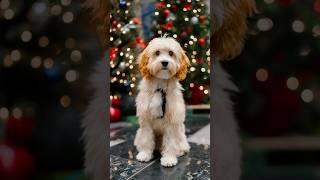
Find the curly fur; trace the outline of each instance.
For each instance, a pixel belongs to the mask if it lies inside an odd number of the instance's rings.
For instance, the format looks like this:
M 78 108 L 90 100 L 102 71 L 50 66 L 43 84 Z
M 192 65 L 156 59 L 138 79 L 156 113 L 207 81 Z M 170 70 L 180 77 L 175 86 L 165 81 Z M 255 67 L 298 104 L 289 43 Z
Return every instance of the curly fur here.
M 190 67 L 190 62 L 188 57 L 183 53 L 183 57 L 181 58 L 181 62 L 180 69 L 178 71 L 175 76 L 176 76 L 176 78 L 180 80 L 184 80 L 186 77 L 188 70 L 189 65 Z
M 215 180 L 236 180 L 240 179 L 241 171 L 241 154 L 240 137 L 238 133 L 238 128 L 232 107 L 232 102 L 229 93 L 225 90 L 237 91 L 237 89 L 230 80 L 228 74 L 224 72 L 218 61 L 214 61 L 213 85 L 214 89 L 213 97 L 214 101 L 213 116 L 213 124 L 211 124 L 213 131 L 213 163 L 213 175 Z M 213 33 L 211 41 L 211 45 L 213 46 L 214 55 L 218 57 L 213 60 L 219 59 L 217 60 L 231 59 L 240 54 L 243 46 L 247 30 L 247 17 L 256 12 L 255 4 L 254 0 L 216 0 L 213 5 L 215 6 L 213 13 L 214 14 L 213 23 L 217 28 Z
M 138 62 L 141 73 L 143 77 L 139 85 L 139 92 L 136 98 L 137 114 L 139 118 L 139 128 L 137 131 L 134 143 L 139 153 L 136 157 L 138 161 L 150 161 L 153 155 L 153 151 L 157 150 L 161 152 L 161 165 L 168 167 L 173 166 L 177 164 L 177 157 L 185 154 L 190 148 L 185 133 L 185 128 L 184 124 L 185 118 L 185 106 L 183 96 L 181 92 L 182 88 L 178 80 L 183 80 L 186 76 L 190 63 L 184 51 L 176 40 L 172 38 L 166 38 L 162 37 L 153 39 L 139 57 Z M 162 97 L 161 93 L 157 92 L 158 87 L 162 89 L 166 92 L 166 100 L 165 115 L 162 109 Z M 162 64 L 166 61 L 167 65 Z
M 138 58 L 139 70 L 142 76 L 146 78 L 146 79 L 150 79 L 152 78 L 152 74 L 150 72 L 147 67 L 149 58 L 146 52 L 144 50 L 139 56 Z
M 86 0 L 84 4 L 85 6 L 91 10 L 92 15 L 95 26 L 97 26 L 98 33 L 103 47 L 106 48 L 109 46 L 109 36 L 108 38 L 109 31 L 110 17 L 108 13 L 108 11 L 110 7 L 109 0 Z
M 217 61 L 214 65 L 215 70 L 213 76 L 214 77 L 213 81 L 214 91 L 213 96 L 214 102 L 214 106 L 212 114 L 213 120 L 211 125 L 213 134 L 212 133 L 213 143 L 213 156 L 212 156 L 214 164 L 213 165 L 213 172 L 214 179 L 219 180 L 239 180 L 241 172 L 240 170 L 241 164 L 241 155 L 240 138 L 238 132 L 238 128 L 236 120 L 233 111 L 233 105 L 229 93 L 226 92 L 226 90 L 231 91 L 238 91 L 237 87 L 230 81 L 230 77 L 222 68 Z
M 108 169 L 107 148 L 108 144 L 107 139 L 108 133 L 107 135 L 106 127 L 108 127 L 107 118 L 107 110 L 108 104 L 106 103 L 108 99 L 106 95 L 108 94 L 107 83 L 106 78 L 107 74 L 106 61 L 101 61 L 96 66 L 92 75 L 90 79 L 91 84 L 94 89 L 94 94 L 91 101 L 90 101 L 82 121 L 83 133 L 83 138 L 85 145 L 85 171 L 88 177 L 93 180 L 102 180 L 107 179 L 108 175 L 107 176 Z
M 182 48 L 179 46 L 173 38 L 171 38 L 156 38 L 149 42 L 149 44 L 156 43 L 158 43 L 154 41 L 157 41 L 165 39 L 168 43 L 167 47 L 173 46 L 175 46 L 171 48 L 176 49 L 176 50 L 179 57 L 180 64 L 179 65 L 179 69 L 175 73 L 175 77 L 180 80 L 184 80 L 186 77 L 190 63 L 189 59 Z M 148 46 L 139 56 L 137 61 L 140 73 L 144 78 L 149 80 L 153 78 L 154 76 L 150 70 L 148 66 L 151 53 L 150 51 L 155 51 L 153 50 L 157 47 L 152 46 Z M 162 42 L 157 42 L 160 43 Z
M 247 31 L 247 17 L 252 15 L 256 11 L 255 0 L 224 0 L 223 5 L 224 11 L 220 10 L 217 14 L 213 20 L 213 24 L 218 27 L 218 23 L 221 22 L 221 27 L 212 35 L 211 44 L 213 47 L 214 53 L 218 58 L 222 60 L 227 59 L 231 59 L 235 57 L 240 54 L 243 47 Z M 223 16 L 220 14 L 223 13 Z
M 90 82 L 94 89 L 94 94 L 91 101 L 90 101 L 82 121 L 83 133 L 83 138 L 85 146 L 85 155 L 84 160 L 85 172 L 88 177 L 93 180 L 102 180 L 109 179 L 108 161 L 109 162 L 107 151 L 109 144 L 107 140 L 108 134 L 105 128 L 109 126 L 107 119 L 107 113 L 108 104 L 105 102 L 108 102 L 108 87 L 106 79 L 108 72 L 106 62 L 110 62 L 107 59 L 106 60 L 99 62 L 94 69 L 90 79 Z M 109 44 L 108 43 L 109 17 L 108 13 L 109 6 L 109 0 L 86 0 L 84 5 L 91 10 L 94 26 L 97 27 L 101 42 L 103 48 L 107 48 Z

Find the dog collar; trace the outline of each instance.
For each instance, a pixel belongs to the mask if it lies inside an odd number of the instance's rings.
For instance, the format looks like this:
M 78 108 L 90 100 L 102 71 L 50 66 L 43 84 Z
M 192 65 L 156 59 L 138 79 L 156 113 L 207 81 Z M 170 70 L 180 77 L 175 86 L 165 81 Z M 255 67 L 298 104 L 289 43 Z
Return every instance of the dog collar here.
M 154 91 L 156 92 L 160 92 L 161 93 L 162 101 L 162 107 L 161 105 L 162 109 L 162 116 L 158 117 L 161 118 L 163 118 L 165 116 L 166 108 L 166 94 L 165 90 L 161 88 L 158 88 Z

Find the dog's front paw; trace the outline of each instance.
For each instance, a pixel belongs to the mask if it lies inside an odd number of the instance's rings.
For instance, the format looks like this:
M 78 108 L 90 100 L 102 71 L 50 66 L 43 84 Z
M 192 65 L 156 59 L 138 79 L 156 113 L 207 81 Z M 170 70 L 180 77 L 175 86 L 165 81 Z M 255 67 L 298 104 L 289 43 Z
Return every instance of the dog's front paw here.
M 190 146 L 187 142 L 185 143 L 181 143 L 180 145 L 180 149 L 178 153 L 178 155 L 179 157 L 184 155 L 190 151 Z
M 143 162 L 147 162 L 151 160 L 152 158 L 152 153 L 140 152 L 139 152 L 136 157 L 137 160 Z
M 161 163 L 162 166 L 167 167 L 171 167 L 176 165 L 177 163 L 177 158 L 172 156 L 166 156 L 168 157 L 163 157 L 160 159 Z
M 181 149 L 184 153 L 188 153 L 190 150 L 190 145 L 188 143 L 184 143 L 181 145 Z

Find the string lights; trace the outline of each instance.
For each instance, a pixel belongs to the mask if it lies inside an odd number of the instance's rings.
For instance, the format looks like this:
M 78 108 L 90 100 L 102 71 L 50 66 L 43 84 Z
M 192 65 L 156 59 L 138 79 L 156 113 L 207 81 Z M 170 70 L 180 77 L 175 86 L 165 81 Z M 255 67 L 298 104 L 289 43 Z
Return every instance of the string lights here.
M 111 12 L 110 19 L 111 24 L 110 31 L 110 41 L 111 45 L 110 54 L 110 66 L 112 70 L 111 73 L 111 88 L 115 85 L 118 89 L 114 88 L 112 91 L 115 95 L 119 89 L 122 89 L 129 95 L 133 95 L 136 91 L 136 79 L 140 78 L 137 72 L 136 64 L 135 60 L 139 52 L 145 47 L 145 43 L 139 36 L 141 21 L 135 14 L 135 8 L 136 4 L 131 0 L 123 0 L 118 3 L 114 2 Z M 120 87 L 116 85 L 119 83 Z
M 60 27 L 67 24 L 69 30 L 74 31 L 76 15 L 78 10 L 74 7 L 80 7 L 81 3 L 70 0 L 61 0 L 54 3 L 49 3 L 45 1 L 37 1 L 25 4 L 11 0 L 0 0 L 0 20 L 9 25 L 1 29 L 4 37 L 0 37 L 9 43 L 17 43 L 16 47 L 5 46 L 1 47 L 0 64 L 0 68 L 12 68 L 16 66 L 26 67 L 38 72 L 50 79 L 60 77 L 64 83 L 59 84 L 59 88 L 64 88 L 73 83 L 77 82 L 81 76 L 81 67 L 89 65 L 89 61 L 84 61 L 84 55 L 87 58 L 93 56 L 85 49 L 93 42 L 80 42 L 82 31 L 77 31 L 78 34 L 65 33 L 64 31 L 52 33 L 47 31 L 47 27 Z M 0 109 L 0 119 L 6 120 L 11 114 L 18 119 L 25 115 L 29 108 L 35 109 L 34 105 L 26 107 L 23 103 L 15 102 L 16 104 L 11 107 L 1 107 L 6 105 L 1 103 Z M 67 108 L 71 106 L 72 96 L 60 94 L 57 101 L 62 107 Z M 14 23 L 6 23 L 12 20 L 18 21 Z M 27 16 L 23 17 L 25 13 Z M 22 12 L 22 10 L 27 12 Z
M 154 15 L 155 20 L 154 31 L 156 36 L 161 36 L 165 33 L 174 38 L 182 44 L 191 62 L 191 66 L 187 78 L 182 82 L 187 92 L 191 92 L 187 96 L 191 97 L 195 95 L 199 97 L 199 99 L 205 99 L 201 102 L 187 102 L 190 103 L 207 103 L 209 99 L 210 59 L 210 44 L 209 40 L 210 26 L 210 20 L 205 1 L 201 0 L 173 1 L 171 0 L 159 0 L 155 5 L 155 11 Z
M 304 81 L 304 78 L 299 75 L 291 76 L 286 77 L 286 81 L 284 82 L 286 86 L 288 91 L 295 91 L 299 93 L 302 101 L 306 103 L 310 103 L 314 101 L 314 100 L 317 95 L 315 89 L 311 88 L 307 88 L 304 86 L 310 86 L 310 84 Z M 303 20 L 306 19 L 303 14 L 296 13 L 294 19 L 289 21 L 289 27 L 293 33 L 292 32 L 293 36 L 302 36 L 310 34 L 315 38 L 319 37 L 320 33 L 320 26 L 317 24 L 309 25 L 313 22 Z M 275 23 L 280 23 L 279 21 L 274 20 L 270 17 L 262 17 L 257 20 L 256 25 L 258 32 L 266 33 L 277 29 L 273 28 L 281 25 Z M 261 82 L 268 83 L 274 80 L 269 77 L 274 76 L 272 69 L 262 68 L 258 68 L 256 71 L 256 79 Z M 295 4 L 291 1 L 286 1 L 278 0 L 280 1 L 268 0 L 264 0 L 264 2 L 268 8 L 274 8 L 277 6 L 282 6 L 287 7 L 291 5 L 294 6 L 299 6 L 297 1 L 297 4 Z M 297 53 L 298 58 L 305 58 L 310 55 L 313 50 L 310 43 L 308 44 L 304 44 L 300 47 L 298 51 L 294 52 L 295 51 L 289 52 L 292 54 Z M 320 0 L 315 0 L 312 8 L 317 14 L 320 7 Z M 282 55 L 273 59 L 274 60 L 283 62 L 287 60 Z M 297 69 L 294 69 L 296 74 Z M 258 33 L 251 33 L 256 35 Z M 305 59 L 302 60 L 306 61 Z

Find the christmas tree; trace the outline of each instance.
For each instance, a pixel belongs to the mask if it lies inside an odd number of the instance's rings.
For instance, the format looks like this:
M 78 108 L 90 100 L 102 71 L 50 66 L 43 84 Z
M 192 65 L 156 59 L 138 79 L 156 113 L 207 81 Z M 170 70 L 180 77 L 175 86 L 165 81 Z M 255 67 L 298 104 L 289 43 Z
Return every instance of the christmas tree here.
M 134 0 L 111 0 L 111 15 L 110 20 L 111 24 L 110 31 L 110 40 L 111 46 L 110 55 L 111 77 L 111 95 L 127 94 L 132 95 L 136 93 L 137 81 L 138 83 L 137 70 L 135 60 L 139 53 L 145 46 L 144 42 L 142 38 L 140 38 L 140 31 L 141 21 L 136 14 L 137 14 L 137 5 Z
M 186 91 L 185 96 L 186 94 L 187 103 L 192 104 L 208 103 L 209 101 L 210 61 L 209 34 L 210 28 L 208 11 L 204 0 L 190 0 L 184 1 L 161 0 L 155 4 L 156 10 L 154 14 L 155 16 L 155 25 L 153 30 L 155 37 L 163 36 L 164 34 L 177 39 L 179 43 L 183 46 L 191 62 L 191 65 L 189 73 L 186 79 L 182 83 Z

